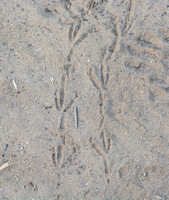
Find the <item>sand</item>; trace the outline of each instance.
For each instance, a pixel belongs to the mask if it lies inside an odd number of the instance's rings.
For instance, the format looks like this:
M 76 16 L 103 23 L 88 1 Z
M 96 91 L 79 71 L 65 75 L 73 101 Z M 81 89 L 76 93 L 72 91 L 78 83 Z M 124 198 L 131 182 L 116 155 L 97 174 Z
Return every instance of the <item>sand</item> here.
M 142 200 L 169 199 L 169 43 L 169 0 L 46 0 L 1 0 L 0 5 L 0 168 L 0 200 L 80 200 L 84 199 L 89 200 Z

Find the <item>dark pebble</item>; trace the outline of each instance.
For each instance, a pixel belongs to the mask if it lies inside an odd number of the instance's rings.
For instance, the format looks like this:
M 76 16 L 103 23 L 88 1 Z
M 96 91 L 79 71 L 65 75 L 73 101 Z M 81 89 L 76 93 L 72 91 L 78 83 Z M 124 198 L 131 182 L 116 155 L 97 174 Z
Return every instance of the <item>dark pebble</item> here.
M 7 151 L 9 145 L 7 143 L 4 147 L 4 151 Z

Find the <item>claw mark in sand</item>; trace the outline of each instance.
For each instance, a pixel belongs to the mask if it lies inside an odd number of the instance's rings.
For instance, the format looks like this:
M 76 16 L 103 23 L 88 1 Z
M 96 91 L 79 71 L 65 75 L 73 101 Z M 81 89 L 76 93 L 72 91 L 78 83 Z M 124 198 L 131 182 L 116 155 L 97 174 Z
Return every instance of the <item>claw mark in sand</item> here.
M 82 44 L 82 42 L 86 37 L 87 39 L 88 33 L 87 32 L 85 33 L 83 33 L 81 37 L 75 42 L 75 45 L 79 45 L 81 42 Z
M 121 36 L 121 30 L 119 21 L 117 17 L 116 17 L 115 21 L 116 33 L 116 41 L 114 46 L 113 46 L 111 58 L 114 60 L 116 55 L 120 50 L 120 46 Z
M 76 22 L 78 23 L 72 24 L 71 25 L 71 26 L 69 30 L 69 41 L 72 42 L 76 37 L 80 29 L 82 22 L 80 21 Z
M 104 48 L 104 49 L 101 54 L 100 57 L 101 57 L 100 61 L 101 63 L 101 77 L 103 87 L 105 85 L 106 85 L 109 79 L 109 68 L 107 64 L 107 62 L 109 58 L 109 53 L 108 48 Z
M 98 78 L 94 73 L 92 68 L 91 67 L 89 73 L 90 79 L 94 85 L 97 89 L 102 90 L 102 87 L 100 82 Z
M 136 0 L 130 0 L 129 11 L 128 17 L 126 19 L 125 29 L 123 35 L 124 35 L 130 31 L 133 25 L 133 21 L 135 8 L 136 4 Z
M 65 89 L 66 81 L 66 77 L 64 74 L 62 77 L 61 83 L 61 87 L 59 91 L 56 90 L 55 95 L 55 101 L 56 109 L 59 111 L 61 111 L 62 108 L 65 100 L 66 93 Z
M 60 113 L 60 118 L 58 126 L 59 126 L 59 129 L 64 129 L 65 127 L 65 113 L 71 108 L 74 103 L 76 98 L 78 97 L 77 93 L 76 93 L 74 98 L 70 100 L 70 101 L 67 105 L 65 101 L 66 101 L 66 89 L 65 89 L 66 87 L 67 77 L 65 73 L 62 77 L 61 83 L 61 87 L 60 90 L 56 90 L 55 94 L 54 92 L 55 98 L 55 104 L 56 108 Z
M 55 155 L 55 151 L 53 147 L 52 150 L 53 151 L 52 154 L 52 162 L 55 167 L 56 167 L 56 162 Z
M 93 149 L 94 147 L 96 151 L 103 157 L 103 161 L 105 168 L 105 174 L 109 175 L 110 173 L 109 161 L 106 153 L 102 147 L 95 142 L 94 142 L 92 138 L 90 140 L 90 144 L 91 142 Z
M 62 153 L 61 155 L 62 149 L 61 145 L 58 145 L 57 152 L 57 161 L 59 164 L 61 159 Z

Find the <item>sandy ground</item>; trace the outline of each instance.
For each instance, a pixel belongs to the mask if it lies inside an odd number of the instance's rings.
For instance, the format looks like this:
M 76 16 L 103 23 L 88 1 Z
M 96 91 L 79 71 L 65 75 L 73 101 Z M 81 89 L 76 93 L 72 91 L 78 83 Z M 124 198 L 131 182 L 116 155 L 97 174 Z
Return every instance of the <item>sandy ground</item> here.
M 10 166 L 0 170 L 0 200 L 75 200 L 102 200 L 130 200 L 135 199 L 150 200 L 169 199 L 169 0 L 100 0 L 96 1 L 86 0 L 0 0 L 0 166 L 8 162 Z

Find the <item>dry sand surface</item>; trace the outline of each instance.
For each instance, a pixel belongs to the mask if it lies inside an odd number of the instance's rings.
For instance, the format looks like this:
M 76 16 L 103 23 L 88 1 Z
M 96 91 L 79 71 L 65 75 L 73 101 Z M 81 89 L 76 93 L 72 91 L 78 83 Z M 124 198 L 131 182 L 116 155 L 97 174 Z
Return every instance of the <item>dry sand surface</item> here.
M 113 200 L 164 200 L 169 199 L 169 0 L 46 0 L 0 0 L 0 7 L 0 200 Z

